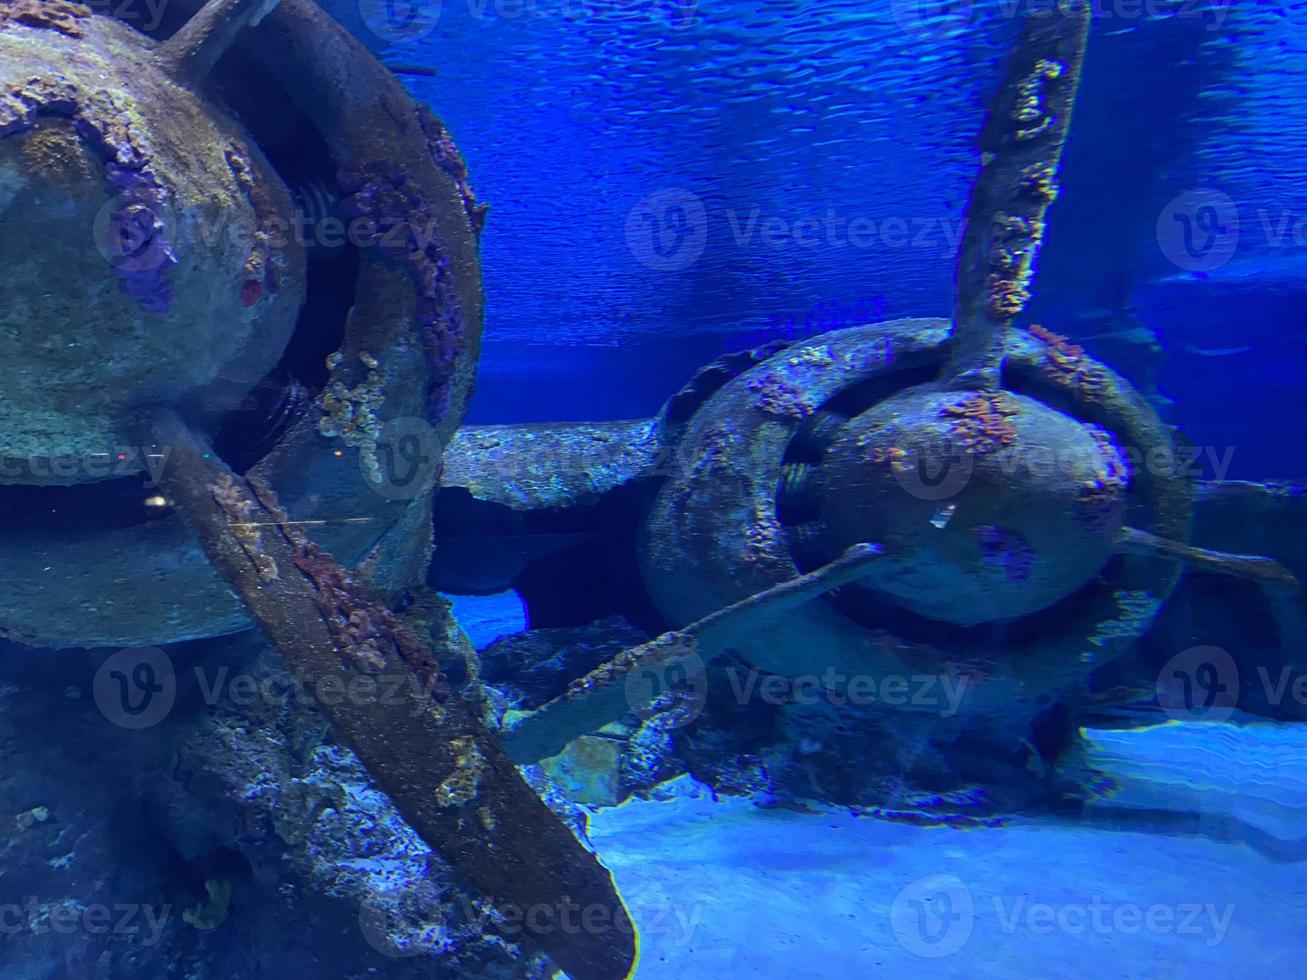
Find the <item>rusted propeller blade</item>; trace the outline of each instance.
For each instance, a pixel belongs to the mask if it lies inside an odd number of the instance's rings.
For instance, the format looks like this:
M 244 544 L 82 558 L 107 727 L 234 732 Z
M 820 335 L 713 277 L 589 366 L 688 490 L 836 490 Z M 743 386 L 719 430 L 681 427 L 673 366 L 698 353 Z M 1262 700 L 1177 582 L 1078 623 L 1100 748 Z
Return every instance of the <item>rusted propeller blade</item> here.
M 1263 556 L 1235 554 L 1207 549 L 1164 538 L 1133 528 L 1122 528 L 1119 548 L 1122 552 L 1163 555 L 1203 570 L 1252 579 L 1271 585 L 1281 586 L 1293 592 L 1302 592 L 1302 585 L 1289 569 L 1275 559 Z
M 866 576 L 880 555 L 880 549 L 868 543 L 849 548 L 840 558 L 812 572 L 767 589 L 716 612 L 695 623 L 624 652 L 572 684 L 567 693 L 517 721 L 501 735 L 508 754 L 520 764 L 534 762 L 558 753 L 573 739 L 619 719 L 642 705 L 633 702 L 638 693 L 666 691 L 673 671 L 691 664 L 700 669 L 726 649 L 742 632 L 763 628 L 797 607 L 839 587 Z M 627 680 L 638 672 L 647 676 L 648 683 L 628 685 Z
M 168 411 L 158 417 L 153 437 L 171 452 L 159 484 L 163 493 L 186 518 L 206 554 L 309 690 L 351 692 L 347 697 L 318 699 L 339 737 L 354 750 L 377 785 L 390 796 L 402 816 L 440 856 L 503 909 L 553 926 L 530 934 L 536 945 L 575 980 L 621 980 L 633 970 L 637 952 L 633 926 L 609 874 L 531 789 L 470 705 L 443 687 L 435 659 L 424 641 L 403 627 L 389 610 L 374 602 L 329 555 L 317 548 L 299 526 L 289 521 L 264 482 L 235 475 L 177 415 Z M 603 928 L 565 928 L 562 916 L 570 909 Z M 415 675 L 423 684 L 392 683 Z
M 956 294 L 952 351 L 941 378 L 947 383 L 968 388 L 997 388 L 1007 329 L 1028 299 L 1036 258 L 1043 241 L 1046 211 L 1057 195 L 1056 176 L 1068 132 L 1089 31 L 1092 10 L 1087 0 L 1069 0 L 1026 18 L 981 135 L 982 170 L 971 193 L 956 269 Z

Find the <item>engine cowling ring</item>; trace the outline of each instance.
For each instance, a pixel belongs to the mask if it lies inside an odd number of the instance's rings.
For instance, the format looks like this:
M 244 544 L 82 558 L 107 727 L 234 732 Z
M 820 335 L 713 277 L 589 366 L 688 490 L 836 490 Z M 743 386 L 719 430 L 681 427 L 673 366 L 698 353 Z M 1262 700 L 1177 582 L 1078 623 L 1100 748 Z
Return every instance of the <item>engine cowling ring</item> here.
M 382 593 L 420 581 L 431 550 L 431 499 L 439 476 L 438 455 L 462 417 L 479 349 L 483 312 L 477 238 L 481 220 L 448 133 L 365 48 L 310 1 L 284 0 L 258 27 L 239 34 L 229 54 L 258 65 L 281 86 L 296 109 L 312 120 L 328 150 L 343 193 L 356 195 L 373 186 L 385 203 L 405 202 L 404 221 L 420 217 L 440 254 L 420 261 L 402 249 L 373 248 L 364 253 L 338 362 L 332 365 L 326 388 L 350 392 L 368 386 L 380 423 L 401 418 L 430 426 L 425 448 L 435 458 L 418 485 L 401 495 L 378 494 L 365 476 L 359 457 L 367 445 L 350 445 L 321 431 L 322 401 L 281 434 L 253 471 L 267 480 L 295 520 L 314 520 L 316 540 L 344 563 L 361 569 Z M 180 518 L 168 516 L 119 527 L 88 521 L 75 527 L 29 527 L 18 521 L 0 537 L 0 584 L 7 596 L 0 636 L 44 647 L 160 644 L 235 632 L 251 625 L 239 602 L 210 566 Z M 152 41 L 140 36 L 141 57 L 148 57 Z M 107 15 L 95 14 L 92 22 L 111 22 Z M 10 23 L 3 30 L 30 30 Z M 207 86 L 195 84 L 202 100 Z
M 932 383 L 947 355 L 951 322 L 941 319 L 909 319 L 832 332 L 789 347 L 726 384 L 702 405 L 675 446 L 672 466 L 642 531 L 640 558 L 645 581 L 661 613 L 675 624 L 686 624 L 806 571 L 802 525 L 787 521 L 781 501 L 786 467 L 807 453 L 812 456 L 848 418 L 900 390 Z M 851 612 L 849 589 L 811 604 L 783 623 L 739 638 L 738 653 L 760 669 L 785 676 L 906 677 L 925 674 L 968 675 L 968 710 L 1000 709 L 1020 700 L 1041 703 L 1122 652 L 1143 633 L 1180 578 L 1176 563 L 1147 556 L 1119 555 L 1108 563 L 1099 578 L 1040 613 L 996 626 L 966 628 L 940 623 L 885 604 Z M 1108 432 L 1135 460 L 1173 452 L 1170 432 L 1125 380 L 1078 351 L 1073 372 L 1057 342 L 1017 331 L 1009 341 L 1003 381 L 1012 392 L 1042 401 Z M 1188 536 L 1192 507 L 1190 482 L 1173 468 L 1145 467 L 1130 484 L 1127 500 L 1131 522 L 1155 534 L 1182 540 Z M 892 618 L 899 630 L 884 628 Z

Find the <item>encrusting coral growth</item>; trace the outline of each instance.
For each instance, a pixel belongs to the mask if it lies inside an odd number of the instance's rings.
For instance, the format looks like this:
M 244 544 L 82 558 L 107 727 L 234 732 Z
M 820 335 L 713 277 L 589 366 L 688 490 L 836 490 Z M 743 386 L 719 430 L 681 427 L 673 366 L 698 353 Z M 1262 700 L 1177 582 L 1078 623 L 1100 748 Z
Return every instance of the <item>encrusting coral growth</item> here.
M 430 648 L 289 519 L 266 482 L 234 476 L 194 431 L 172 412 L 162 412 L 155 422 L 154 439 L 174 449 L 160 480 L 161 489 L 187 519 L 201 546 L 307 689 L 321 691 L 320 704 L 341 740 L 355 750 L 379 787 L 423 840 L 491 899 L 524 908 L 567 899 L 602 908 L 609 921 L 630 923 L 608 873 L 558 820 L 524 780 L 486 728 L 477 708 L 447 689 Z M 536 941 L 572 976 L 605 980 L 628 975 L 634 957 L 634 942 L 595 941 L 585 935 L 544 936 Z M 252 542 L 240 538 L 227 511 L 233 506 L 265 530 L 257 549 L 281 570 L 277 579 L 265 583 L 250 552 Z
M 67 0 L 0 0 L 0 30 L 8 23 L 18 23 L 29 27 L 51 29 L 70 37 L 79 38 L 84 36 L 84 24 L 94 13 L 89 6 Z
M 1078 501 L 1080 515 L 1095 531 L 1109 530 L 1123 511 L 1131 474 L 1129 466 L 1109 432 L 1099 426 L 1090 424 L 1085 426 L 1095 443 L 1099 456 L 1099 465 L 1096 475 L 1082 484 Z
M 1010 319 L 1020 312 L 1029 298 L 1029 286 L 1033 271 L 1033 257 L 1042 241 L 1045 226 L 1041 215 L 1014 216 L 999 212 L 994 215 L 994 233 L 989 257 L 992 270 L 989 281 L 991 315 L 1000 320 Z M 1018 123 L 1035 125 L 1015 131 L 1014 138 L 1023 142 L 1042 134 L 1053 122 L 1043 102 L 1044 83 L 1061 77 L 1064 67 L 1053 61 L 1041 60 L 1031 75 L 1020 83 L 1012 117 Z M 1047 161 L 1034 164 L 1022 170 L 1014 196 L 1028 196 L 1045 206 L 1056 198 L 1055 167 Z
M 244 266 L 246 277 L 242 292 L 243 302 L 247 308 L 254 305 L 263 296 L 265 288 L 269 293 L 276 293 L 280 288 L 281 277 L 278 262 L 281 249 L 278 245 L 280 221 L 277 209 L 267 189 L 258 181 L 246 147 L 234 141 L 225 151 L 225 157 L 234 177 L 255 213 L 258 225 L 254 233 L 253 246 Z
M 1025 128 L 1016 129 L 1015 138 L 1019 141 L 1026 141 L 1042 134 L 1052 123 L 1053 118 L 1045 103 L 1044 91 L 1048 83 L 1060 78 L 1065 70 L 1065 66 L 1049 59 L 1040 59 L 1031 74 L 1019 84 L 1016 103 L 1012 113 L 1012 120 Z
M 151 168 L 152 151 L 132 122 L 131 115 L 105 90 L 88 97 L 57 72 L 46 77 L 32 78 L 22 87 L 0 91 L 0 138 L 32 131 L 41 118 L 71 119 L 79 136 L 104 158 L 103 177 L 110 193 L 116 195 L 116 207 L 109 220 L 108 242 L 114 243 L 119 253 L 113 257 L 122 290 L 149 312 L 166 313 L 171 308 L 174 292 L 168 273 L 178 260 L 167 238 L 163 215 L 170 193 Z
M 1080 393 L 1090 404 L 1102 401 L 1108 381 L 1107 373 L 1087 357 L 1083 348 L 1070 342 L 1068 338 L 1038 324 L 1033 324 L 1028 328 L 1030 333 L 1045 344 L 1048 363 L 1044 374 L 1059 386 Z
M 324 437 L 340 437 L 348 447 L 359 449 L 363 467 L 370 481 L 378 484 L 384 479 L 380 463 L 376 453 L 382 430 L 382 423 L 378 414 L 385 399 L 385 380 L 376 358 L 367 352 L 361 352 L 358 359 L 369 372 L 361 383 L 351 388 L 334 376 L 320 396 L 320 405 L 324 415 L 318 420 L 317 429 Z M 335 373 L 343 361 L 343 355 L 336 351 L 327 358 L 327 369 Z
M 762 377 L 751 380 L 748 386 L 757 396 L 756 404 L 759 410 L 778 417 L 799 420 L 806 418 L 812 413 L 814 407 L 807 392 L 800 386 L 777 374 L 768 374 Z
M 1016 438 L 1016 430 L 1011 418 L 1018 413 L 1016 405 L 1002 393 L 977 393 L 958 402 L 944 407 L 943 412 L 951 420 L 951 428 L 961 444 L 968 452 L 978 455 L 990 454 L 1013 444 Z
M 240 493 L 231 475 L 223 474 L 212 485 L 211 492 L 215 501 L 229 518 L 229 526 L 242 550 L 257 569 L 260 579 L 266 583 L 274 581 L 279 577 L 279 570 L 275 562 L 263 549 L 262 534 L 254 520 L 255 510 L 254 503 Z
M 1074 0 L 1063 4 L 1055 16 L 1029 18 L 1007 67 L 980 138 L 981 172 L 971 194 L 957 266 L 957 289 L 952 350 L 942 378 L 957 384 L 990 389 L 1000 387 L 1000 367 L 1004 354 L 1004 331 L 1029 300 L 1036 259 L 1044 238 L 1046 211 L 1056 196 L 1056 175 L 1070 121 L 1092 14 L 1091 5 Z
M 1000 212 L 994 215 L 994 230 L 988 258 L 991 269 L 989 280 L 989 312 L 994 319 L 1006 321 L 1019 314 L 1029 299 L 1029 288 L 1033 275 L 1033 261 L 1043 237 L 1044 225 L 1042 218 L 1015 216 Z
M 449 270 L 450 259 L 436 235 L 434 213 L 422 193 L 403 170 L 386 161 L 370 161 L 359 168 L 343 168 L 338 180 L 344 196 L 341 207 L 347 219 L 360 221 L 369 234 L 360 237 L 405 266 L 414 280 L 420 331 L 425 342 L 428 361 L 436 378 L 427 393 L 429 422 L 447 415 L 450 383 L 458 356 L 464 351 L 465 326 L 463 309 L 455 296 Z
M 484 229 L 489 205 L 477 203 L 477 197 L 470 183 L 470 175 L 463 157 L 449 132 L 431 110 L 426 105 L 419 105 L 418 110 L 418 119 L 433 158 L 437 164 L 457 185 L 471 227 L 474 233 L 479 235 Z
M 388 655 L 398 656 L 418 677 L 424 689 L 431 693 L 448 692 L 448 687 L 427 647 L 389 610 L 377 604 L 352 575 L 316 545 L 308 535 L 290 520 L 266 480 L 251 474 L 247 482 L 255 497 L 243 499 L 246 512 L 260 506 L 274 518 L 275 525 L 295 549 L 293 565 L 314 583 L 314 603 L 332 635 L 335 648 L 347 668 L 363 673 L 379 673 L 384 669 Z M 242 497 L 230 477 L 226 482 L 231 491 Z
M 481 777 L 485 769 L 486 762 L 472 737 L 455 738 L 451 744 L 456 756 L 456 767 L 447 779 L 438 786 L 436 796 L 438 804 L 444 807 L 461 807 L 475 800 L 479 794 Z M 493 819 L 485 808 L 479 816 L 484 825 L 487 821 L 493 828 Z

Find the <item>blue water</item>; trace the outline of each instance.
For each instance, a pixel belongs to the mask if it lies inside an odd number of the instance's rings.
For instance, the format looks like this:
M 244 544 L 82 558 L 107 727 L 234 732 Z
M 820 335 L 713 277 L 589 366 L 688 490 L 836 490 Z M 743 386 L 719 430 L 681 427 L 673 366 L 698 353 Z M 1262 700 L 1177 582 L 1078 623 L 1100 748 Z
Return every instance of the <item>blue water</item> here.
M 704 2 L 678 23 L 664 4 L 593 4 L 569 19 L 546 1 L 521 18 L 447 9 L 430 37 L 381 49 L 389 61 L 437 65 L 439 78 L 411 82 L 458 134 L 492 214 L 483 245 L 488 300 L 487 337 L 472 422 L 646 417 L 700 364 L 722 351 L 898 316 L 948 315 L 953 297 L 953 248 L 975 165 L 973 139 L 1014 27 L 1000 3 L 944 4 L 937 20 L 906 32 L 887 2 Z M 1066 333 L 1140 384 L 1166 420 L 1203 451 L 1204 479 L 1300 479 L 1307 470 L 1307 420 L 1301 388 L 1307 369 L 1307 41 L 1307 3 L 1285 2 L 1152 5 L 1153 17 L 1108 4 L 1096 24 L 1028 321 Z M 649 936 L 641 977 L 810 976 L 911 972 L 920 976 L 1273 976 L 1302 952 L 1303 865 L 1276 865 L 1237 846 L 1040 825 L 991 838 L 898 831 L 839 818 L 784 818 L 681 802 L 634 804 L 596 816 L 599 845 Z M 1050 917 L 1103 896 L 1152 908 L 1210 901 L 1236 910 L 1228 937 L 1003 925 L 1003 901 L 1053 899 Z M 956 874 L 978 911 L 955 955 L 937 958 L 905 941 L 894 916 L 904 894 L 943 869 Z M 659 196 L 702 205 L 703 234 L 689 259 L 650 269 L 649 239 L 631 231 L 631 216 L 658 207 Z M 1167 208 L 1195 188 L 1228 195 L 1218 256 L 1195 262 Z M 518 612 L 510 601 L 499 620 L 479 610 L 469 622 L 492 631 Z M 873 229 L 863 242 L 848 234 L 854 220 Z
M 357 249 L 311 256 L 308 304 L 271 375 L 237 408 L 186 410 L 196 449 L 176 483 L 126 467 L 113 481 L 0 480 L 0 531 L 11 536 L 0 592 L 0 980 L 447 980 L 563 977 L 545 957 L 576 950 L 551 927 L 518 926 L 518 890 L 612 883 L 642 936 L 633 980 L 796 978 L 1284 978 L 1307 963 L 1307 601 L 1307 0 L 1096 0 L 1087 61 L 1032 295 L 1016 326 L 1043 325 L 1119 372 L 1190 454 L 1177 485 L 1123 461 L 1123 415 L 1102 410 L 1092 379 L 1058 376 L 1059 343 L 1012 347 L 1044 371 L 1024 388 L 1090 426 L 974 391 L 882 424 L 1011 442 L 1085 443 L 1102 472 L 984 478 L 948 496 L 913 490 L 904 445 L 845 440 L 890 397 L 877 383 L 827 381 L 877 371 L 944 339 L 942 328 L 844 334 L 784 351 L 703 404 L 684 398 L 656 425 L 551 427 L 653 418 L 702 367 L 727 354 L 907 317 L 952 317 L 961 222 L 979 167 L 976 140 L 1025 13 L 1054 0 L 318 0 L 449 127 L 490 216 L 479 242 L 486 328 L 466 425 L 445 445 L 415 384 L 417 344 L 333 354 L 354 296 Z M 422 213 L 411 175 L 375 159 L 366 181 L 329 173 L 326 144 L 266 151 L 301 202 L 364 212 L 372 194 Z M 442 682 L 387 714 L 304 690 L 302 676 L 377 673 L 397 663 L 401 682 Z M 214 72 L 251 139 L 311 129 L 289 100 L 232 95 L 247 79 Z M 751 598 L 776 601 L 800 574 L 834 575 L 864 563 L 766 620 L 741 617 L 695 635 L 695 620 Z M 20 97 L 0 92 L 0 150 L 44 135 Z M 531 724 L 572 697 L 591 713 L 552 715 L 567 747 L 530 745 Z M 157 934 L 94 924 L 118 909 L 157 923 Z M 261 317 L 267 276 L 240 283 L 248 322 Z M 365 282 L 412 298 L 382 254 Z M 28 186 L 0 165 L 0 220 L 19 195 Z M 438 251 L 418 250 L 418 271 L 463 277 Z M 55 93 L 40 124 L 83 122 Z M 847 682 L 872 681 L 868 703 L 839 700 Z M 434 316 L 422 341 L 465 337 Z M 608 939 L 605 923 L 583 929 L 591 955 Z M 0 38 L 20 6 L 0 0 Z M 4 399 L 0 435 L 23 412 Z M 1197 520 L 1169 522 L 1194 497 Z
M 723 352 L 889 318 L 950 315 L 955 247 L 976 164 L 974 139 L 1016 27 L 1011 4 L 847 0 L 539 3 L 524 6 L 445 4 L 430 31 L 390 44 L 346 8 L 345 21 L 391 64 L 434 66 L 437 77 L 407 77 L 411 90 L 437 108 L 459 140 L 491 215 L 482 244 L 487 299 L 486 339 L 471 423 L 646 418 L 702 364 Z M 1218 744 L 1200 765 L 1162 742 L 1123 765 L 1139 772 L 1137 812 L 1186 812 L 1201 832 L 1038 823 L 994 832 L 934 831 L 708 800 L 703 787 L 596 813 L 591 833 L 647 936 L 639 977 L 914 975 L 918 976 L 1276 977 L 1301 959 L 1307 888 L 1300 843 L 1270 859 L 1251 840 L 1303 840 L 1299 763 L 1253 761 Z M 1021 318 L 1065 334 L 1130 378 L 1198 455 L 1203 480 L 1302 480 L 1307 473 L 1307 183 L 1307 1 L 1100 4 L 1032 303 Z M 1097 901 L 1155 911 L 1193 907 L 1232 916 L 1222 928 L 1068 928 Z M 531 624 L 517 595 L 460 598 L 456 607 L 481 647 Z M 965 916 L 912 919 L 904 897 L 940 890 L 967 901 Z M 1273 768 L 1299 789 L 1268 805 L 1260 779 Z M 1190 228 L 1185 220 L 1215 201 L 1214 223 Z M 1011 912 L 1030 898 L 1053 926 Z M 673 205 L 689 216 L 683 227 L 661 221 Z M 1210 639 L 1195 622 L 1189 642 Z
M 975 165 L 971 146 L 1015 23 L 998 0 L 922 5 L 926 20 L 906 31 L 916 2 L 676 2 L 669 0 L 444 2 L 429 35 L 386 44 L 351 4 L 328 5 L 391 62 L 435 67 L 439 77 L 409 79 L 449 124 L 493 213 L 482 245 L 488 301 L 487 337 L 473 422 L 637 417 L 652 414 L 695 366 L 716 353 L 779 336 L 812 334 L 878 309 L 870 319 L 948 314 L 952 299 L 952 247 Z M 1306 434 L 1296 384 L 1307 364 L 1306 243 L 1307 195 L 1298 176 L 1307 143 L 1307 3 L 1291 0 L 1100 5 L 1062 180 L 1029 317 L 1077 340 L 1142 327 L 1158 336 L 1165 353 L 1154 368 L 1173 421 L 1197 444 L 1236 448 L 1228 476 L 1290 478 L 1301 472 Z M 1159 245 L 1158 221 L 1170 201 L 1193 188 L 1213 188 L 1233 198 L 1239 233 L 1232 253 L 1221 267 L 1196 273 L 1176 266 Z M 706 209 L 706 240 L 698 260 L 668 273 L 643 266 L 626 240 L 627 217 L 653 194 L 671 190 L 693 193 Z M 1128 375 L 1138 351 L 1109 338 L 1085 341 Z M 836 231 L 795 234 L 796 222 L 830 220 Z M 864 240 L 849 235 L 850 221 L 874 223 Z M 769 241 L 762 232 L 768 219 L 784 229 Z

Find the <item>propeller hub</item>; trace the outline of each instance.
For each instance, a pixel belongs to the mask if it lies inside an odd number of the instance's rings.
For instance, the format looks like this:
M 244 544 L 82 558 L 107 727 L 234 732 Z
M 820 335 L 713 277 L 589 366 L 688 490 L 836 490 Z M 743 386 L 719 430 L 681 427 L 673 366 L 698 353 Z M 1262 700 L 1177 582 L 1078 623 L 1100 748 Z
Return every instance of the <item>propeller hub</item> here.
M 6 366 L 5 400 L 0 412 L 0 458 L 7 460 L 0 481 L 18 483 L 81 483 L 104 478 L 106 469 L 91 464 L 138 443 L 152 406 L 187 402 L 196 417 L 215 416 L 232 407 L 276 364 L 295 326 L 304 291 L 304 253 L 293 243 L 290 194 L 235 123 L 199 96 L 171 82 L 156 65 L 145 38 L 109 17 L 86 17 L 75 24 L 75 33 L 10 23 L 0 35 L 0 257 L 7 291 L 0 315 L 0 359 Z
M 880 402 L 846 423 L 826 451 L 817 492 L 831 547 L 839 550 L 861 541 L 874 541 L 885 547 L 887 573 L 875 585 L 913 613 L 961 625 L 1017 618 L 1047 607 L 1082 587 L 1105 565 L 1113 552 L 1121 524 L 1128 473 L 1108 434 L 1028 397 L 1006 391 L 957 391 L 930 385 L 909 389 Z

